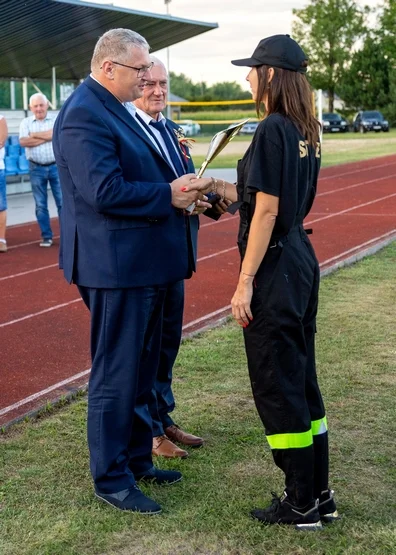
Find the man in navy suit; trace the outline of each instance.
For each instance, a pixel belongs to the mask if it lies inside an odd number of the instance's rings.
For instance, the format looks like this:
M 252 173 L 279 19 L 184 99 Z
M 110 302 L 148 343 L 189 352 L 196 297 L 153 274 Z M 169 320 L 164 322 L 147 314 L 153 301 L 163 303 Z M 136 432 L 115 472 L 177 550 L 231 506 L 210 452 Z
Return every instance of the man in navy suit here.
M 181 340 L 184 303 L 184 281 L 180 280 L 168 285 L 165 296 L 161 337 L 161 349 L 159 353 L 159 360 L 153 360 L 152 364 L 158 364 L 157 374 L 149 407 L 153 423 L 153 455 L 169 458 L 181 457 L 186 458 L 189 452 L 177 446 L 174 441 L 189 447 L 199 447 L 203 445 L 203 439 L 192 434 L 186 432 L 174 423 L 170 414 L 175 409 L 175 402 L 172 390 L 172 374 L 173 366 L 177 356 Z M 180 165 L 175 159 L 175 165 L 179 165 L 180 174 L 195 172 L 194 166 L 187 145 L 180 146 L 178 139 L 179 126 L 164 117 L 162 113 L 167 106 L 168 76 L 164 65 L 157 57 L 149 56 L 154 65 L 151 70 L 151 79 L 146 80 L 143 96 L 134 101 L 137 111 L 137 119 L 156 147 L 171 161 L 171 156 L 176 154 L 179 159 Z M 190 234 L 195 267 L 197 252 L 197 237 L 199 225 L 199 219 L 197 215 L 190 215 L 187 224 Z M 196 209 L 195 214 L 202 212 L 207 208 L 201 206 Z
M 182 476 L 178 471 L 161 471 L 153 467 L 151 418 L 147 406 L 157 370 L 147 363 L 160 346 L 157 341 L 165 292 L 168 284 L 181 280 L 191 274 L 193 256 L 184 211 L 191 203 L 206 200 L 200 189 L 209 188 L 210 179 L 196 180 L 192 173 L 176 178 L 172 165 L 160 154 L 137 121 L 129 103 L 142 95 L 145 79 L 149 79 L 151 66 L 147 42 L 138 33 L 125 29 L 114 29 L 104 34 L 97 42 L 91 64 L 92 73 L 64 104 L 54 126 L 53 143 L 64 199 L 61 215 L 61 239 L 60 264 L 68 281 L 77 284 L 81 296 L 91 313 L 91 345 L 92 363 L 88 399 L 88 441 L 90 452 L 90 466 L 97 497 L 119 509 L 151 514 L 161 512 L 161 506 L 143 494 L 135 483 L 140 480 L 149 480 L 158 484 L 169 484 L 179 481 Z

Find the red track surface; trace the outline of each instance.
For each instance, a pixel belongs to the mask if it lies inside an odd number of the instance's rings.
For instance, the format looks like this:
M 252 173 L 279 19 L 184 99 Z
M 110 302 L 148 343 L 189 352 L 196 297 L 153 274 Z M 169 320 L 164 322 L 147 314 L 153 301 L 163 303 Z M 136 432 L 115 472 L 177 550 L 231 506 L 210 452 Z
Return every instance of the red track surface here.
M 58 248 L 38 249 L 39 232 L 36 222 L 8 228 L 9 253 L 0 256 L 0 289 L 1 293 L 0 336 L 1 361 L 0 378 L 0 426 L 86 383 L 89 365 L 89 315 L 79 298 L 76 288 L 67 284 L 57 266 Z M 314 228 L 313 242 L 323 271 L 332 266 L 363 250 L 396 236 L 396 155 L 368 161 L 324 169 L 321 174 L 317 197 L 312 211 L 305 223 Z M 237 217 L 225 216 L 216 223 L 201 217 L 198 274 L 186 284 L 185 333 L 201 329 L 229 313 L 230 300 L 235 288 L 239 263 L 236 245 Z

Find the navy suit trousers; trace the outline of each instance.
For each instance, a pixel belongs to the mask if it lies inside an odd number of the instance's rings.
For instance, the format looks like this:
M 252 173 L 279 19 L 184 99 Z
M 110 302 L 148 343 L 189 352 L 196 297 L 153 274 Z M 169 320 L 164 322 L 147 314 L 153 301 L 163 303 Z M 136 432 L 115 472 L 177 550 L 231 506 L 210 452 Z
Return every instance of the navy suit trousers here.
M 113 493 L 130 488 L 135 482 L 134 473 L 141 473 L 153 468 L 151 453 L 152 447 L 152 428 L 151 417 L 147 406 L 154 383 L 157 368 L 149 363 L 154 353 L 158 351 L 165 288 L 149 287 L 118 289 L 98 289 L 79 286 L 79 290 L 83 300 L 91 312 L 91 344 L 92 366 L 88 395 L 88 442 L 90 453 L 90 466 L 96 490 L 103 493 Z
M 166 289 L 165 298 L 163 307 L 162 332 L 158 340 L 161 344 L 161 348 L 156 357 L 154 352 L 151 365 L 158 367 L 155 383 L 149 404 L 149 409 L 152 417 L 153 431 L 153 437 L 164 435 L 164 429 L 174 423 L 169 414 L 175 409 L 175 402 L 172 390 L 172 374 L 173 368 L 178 352 L 181 340 L 184 302 L 184 280 L 169 285 Z

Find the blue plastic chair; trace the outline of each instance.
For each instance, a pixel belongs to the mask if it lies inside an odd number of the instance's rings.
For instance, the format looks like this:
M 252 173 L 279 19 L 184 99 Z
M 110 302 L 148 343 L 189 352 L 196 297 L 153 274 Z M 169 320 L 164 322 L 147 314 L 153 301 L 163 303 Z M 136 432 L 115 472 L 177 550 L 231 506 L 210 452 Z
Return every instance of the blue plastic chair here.
M 7 156 L 4 158 L 5 166 L 5 175 L 17 175 L 19 174 L 18 163 L 18 157 L 16 156 Z
M 22 155 L 20 155 L 18 159 L 18 165 L 19 169 L 18 173 L 21 174 L 25 174 L 29 173 L 29 163 L 24 154 Z
M 19 144 L 12 144 L 8 146 L 8 151 L 7 155 L 10 156 L 14 156 L 18 157 L 20 154 L 20 148 Z
M 10 135 L 8 141 L 9 141 L 9 145 L 19 145 L 19 136 L 17 135 Z

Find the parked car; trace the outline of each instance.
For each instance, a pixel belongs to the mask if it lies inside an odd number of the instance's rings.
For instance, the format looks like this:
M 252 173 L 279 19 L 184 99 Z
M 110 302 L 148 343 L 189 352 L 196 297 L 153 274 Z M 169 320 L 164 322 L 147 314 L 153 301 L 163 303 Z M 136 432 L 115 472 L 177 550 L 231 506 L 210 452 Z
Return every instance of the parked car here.
M 254 134 L 260 122 L 256 121 L 252 121 L 254 122 L 248 122 L 243 126 L 239 132 L 239 134 L 246 134 L 246 135 L 250 134 Z
M 197 123 L 191 120 L 186 120 L 185 122 L 180 124 L 179 127 L 183 129 L 184 134 L 186 137 L 198 135 L 199 134 L 201 130 L 201 126 Z
M 389 132 L 389 124 L 380 111 L 359 111 L 356 115 L 353 121 L 353 131 L 358 132 L 365 133 L 369 131 L 382 132 L 380 131 Z
M 334 113 L 322 113 L 322 124 L 323 132 L 346 132 L 349 130 L 347 121 L 338 114 Z

